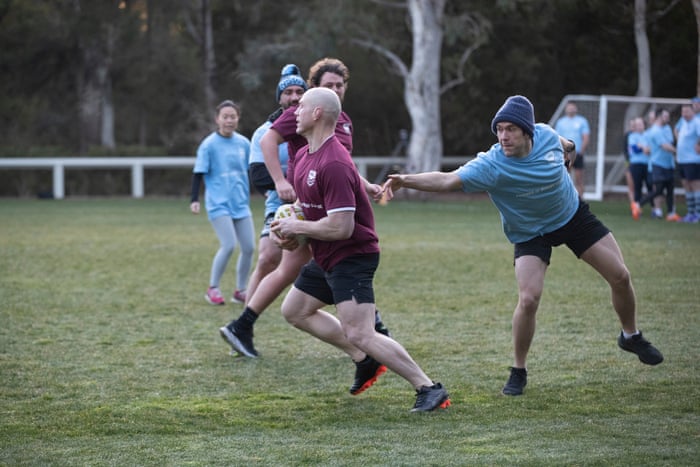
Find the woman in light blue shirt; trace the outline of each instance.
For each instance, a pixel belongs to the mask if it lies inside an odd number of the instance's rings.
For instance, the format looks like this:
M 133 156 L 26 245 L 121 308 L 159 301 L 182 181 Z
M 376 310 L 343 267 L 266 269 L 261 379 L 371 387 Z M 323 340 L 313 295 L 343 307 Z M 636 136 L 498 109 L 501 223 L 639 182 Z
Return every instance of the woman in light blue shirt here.
M 514 264 L 519 296 L 513 317 L 514 364 L 509 378 L 502 391 L 505 395 L 521 395 L 527 382 L 526 358 L 535 332 L 536 314 L 543 289 L 545 273 L 550 261 L 552 247 L 564 244 L 578 257 L 593 267 L 610 284 L 613 306 L 621 323 L 622 331 L 618 338 L 618 345 L 624 350 L 635 353 L 643 363 L 654 365 L 664 360 L 662 354 L 646 340 L 637 328 L 635 295 L 630 276 L 618 245 L 611 232 L 590 212 L 587 204 L 580 199 L 567 170 L 568 164 L 575 158 L 576 148 L 574 143 L 561 137 L 549 126 L 535 123 L 533 105 L 524 96 L 510 96 L 495 115 L 491 127 L 499 142 L 454 172 L 434 172 L 390 175 L 384 186 L 388 199 L 401 187 L 434 192 L 462 190 L 466 192 L 486 191 L 500 213 L 505 234 L 514 246 Z
M 220 242 L 220 246 L 213 259 L 209 284 L 205 298 L 212 305 L 224 305 L 225 301 L 219 288 L 221 279 L 238 241 L 241 248 L 237 263 L 236 287 L 231 299 L 242 304 L 245 300 L 245 291 L 251 267 L 255 245 L 253 220 L 250 205 L 250 188 L 248 174 L 248 161 L 250 150 L 250 141 L 244 136 L 236 132 L 240 116 L 240 108 L 233 101 L 227 100 L 216 106 L 216 116 L 217 130 L 206 137 L 199 146 L 193 171 L 191 205 L 191 211 L 195 214 L 200 213 L 199 192 L 202 178 L 205 186 L 205 201 L 208 217 Z

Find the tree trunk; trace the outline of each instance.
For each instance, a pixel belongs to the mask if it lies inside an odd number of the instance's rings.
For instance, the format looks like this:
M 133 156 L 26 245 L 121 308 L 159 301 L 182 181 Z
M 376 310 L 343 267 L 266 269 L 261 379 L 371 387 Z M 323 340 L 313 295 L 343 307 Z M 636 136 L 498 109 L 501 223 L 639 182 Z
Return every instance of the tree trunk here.
M 405 88 L 404 95 L 412 125 L 412 129 L 407 152 L 407 172 L 414 173 L 439 170 L 443 151 L 440 109 L 440 69 L 443 34 L 442 26 L 445 4 L 445 0 L 408 0 L 413 40 L 413 51 L 411 68 L 405 79 Z
M 639 97 L 650 97 L 652 91 L 651 60 L 648 36 L 646 30 L 646 0 L 635 0 L 635 11 L 634 34 L 638 60 L 638 87 L 636 95 Z
M 91 145 L 101 145 L 103 140 L 103 114 L 105 99 L 105 80 L 110 72 L 98 47 L 85 45 L 81 47 L 83 54 L 82 66 L 78 71 L 77 85 L 78 87 L 80 131 L 79 151 L 83 155 Z
M 700 96 L 700 0 L 693 0 L 693 6 L 695 14 L 696 20 L 696 25 L 698 33 L 698 50 L 697 65 L 696 88 L 696 96 Z
M 114 109 L 112 97 L 112 89 L 111 78 L 108 71 L 101 81 L 102 87 L 101 110 L 101 127 L 100 142 L 102 147 L 113 149 L 116 147 L 114 128 Z
M 649 42 L 646 29 L 646 0 L 635 0 L 634 19 L 634 35 L 637 52 L 638 84 L 636 95 L 638 97 L 651 97 L 652 90 L 651 61 Z M 623 123 L 624 127 L 623 131 L 626 132 L 628 128 L 628 122 L 633 118 L 641 116 L 645 113 L 646 104 L 632 103 L 627 108 Z M 700 0 L 693 0 L 697 2 Z
M 114 149 L 116 145 L 115 141 L 114 124 L 114 108 L 112 96 L 112 82 L 111 78 L 112 58 L 115 41 L 115 33 L 113 25 L 105 25 L 106 30 L 105 51 L 103 58 L 104 65 L 100 70 L 98 76 L 98 81 L 101 92 L 101 122 L 100 143 L 102 147 Z
M 202 0 L 202 43 L 204 82 L 204 94 L 206 101 L 207 110 L 204 115 L 210 115 L 212 110 L 217 104 L 217 100 L 214 88 L 214 80 L 216 69 L 211 8 L 209 0 Z
M 81 63 L 77 70 L 77 80 L 79 119 L 79 153 L 84 154 L 92 144 L 110 148 L 115 148 L 114 127 L 114 111 L 112 99 L 112 85 L 111 78 L 112 56 L 116 39 L 116 33 L 113 25 L 103 22 L 96 28 L 96 32 L 79 31 L 77 46 L 81 53 Z M 75 14 L 79 15 L 83 14 L 80 2 L 76 1 L 74 5 Z

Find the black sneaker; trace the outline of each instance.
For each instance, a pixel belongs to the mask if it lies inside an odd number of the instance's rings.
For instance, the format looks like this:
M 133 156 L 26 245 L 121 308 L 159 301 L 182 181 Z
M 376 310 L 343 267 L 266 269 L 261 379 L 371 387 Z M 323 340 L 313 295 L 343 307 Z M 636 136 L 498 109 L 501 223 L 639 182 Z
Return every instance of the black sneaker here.
M 511 371 L 510 376 L 505 386 L 503 387 L 502 392 L 505 395 L 512 395 L 510 396 L 522 395 L 524 388 L 527 384 L 527 370 L 524 368 L 520 368 L 510 367 Z
M 631 352 L 636 354 L 641 362 L 650 365 L 657 365 L 663 361 L 663 356 L 650 342 L 643 338 L 642 333 L 633 336 L 628 339 L 625 338 L 622 332 L 618 338 L 618 344 L 620 348 L 626 351 Z
M 380 315 L 378 310 L 376 310 L 375 313 L 375 331 L 381 334 L 385 335 L 389 337 L 393 337 L 392 336 L 389 330 L 383 322 Z
M 350 389 L 350 393 L 353 395 L 357 395 L 363 392 L 374 384 L 379 376 L 383 374 L 387 371 L 387 367 L 383 365 L 368 355 L 362 362 L 355 362 L 356 368 L 355 379 L 353 384 Z
M 219 329 L 221 337 L 231 346 L 233 350 L 248 357 L 255 358 L 259 355 L 253 345 L 253 332 L 243 332 L 235 329 L 235 320 L 230 323 Z
M 411 412 L 422 412 L 431 411 L 437 408 L 445 409 L 451 405 L 448 393 L 441 383 L 436 383 L 432 386 L 424 386 L 416 391 L 416 401 L 414 406 L 411 410 Z

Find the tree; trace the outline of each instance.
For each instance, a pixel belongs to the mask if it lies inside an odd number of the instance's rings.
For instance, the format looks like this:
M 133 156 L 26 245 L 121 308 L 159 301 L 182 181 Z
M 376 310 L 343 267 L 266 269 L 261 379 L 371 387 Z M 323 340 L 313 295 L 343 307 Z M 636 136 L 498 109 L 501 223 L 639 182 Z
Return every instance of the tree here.
M 478 15 L 467 13 L 454 17 L 452 22 L 447 21 L 445 17 L 446 0 L 407 0 L 405 4 L 392 3 L 376 0 L 377 4 L 397 8 L 407 8 L 409 15 L 409 26 L 412 36 L 412 54 L 410 67 L 395 53 L 375 40 L 361 39 L 353 39 L 354 43 L 378 53 L 388 61 L 393 71 L 404 80 L 404 100 L 411 119 L 412 129 L 409 139 L 406 170 L 411 173 L 438 170 L 443 152 L 441 121 L 440 96 L 465 80 L 462 69 L 471 55 L 486 39 L 487 23 Z M 462 33 L 470 36 L 471 42 L 464 48 L 457 61 L 453 79 L 443 85 L 440 84 L 443 40 L 447 23 L 462 26 Z
M 700 0 L 693 0 L 693 8 L 695 13 L 698 38 L 698 45 L 697 68 L 697 75 L 696 96 L 700 96 Z
M 652 93 L 651 58 L 647 29 L 646 0 L 635 0 L 634 5 L 634 35 L 637 54 L 637 86 L 636 97 L 650 97 Z M 624 126 L 623 131 L 627 131 L 627 124 L 632 118 L 643 114 L 646 104 L 640 103 L 632 103 L 627 107 L 624 119 L 622 123 Z
M 80 128 L 79 148 L 82 154 L 93 144 L 112 149 L 115 147 L 114 122 L 114 105 L 112 97 L 112 68 L 113 58 L 119 39 L 121 12 L 126 6 L 123 2 L 112 2 L 109 8 L 97 3 L 74 0 L 72 4 L 75 17 L 76 48 L 79 52 L 79 62 L 75 72 Z
M 210 0 L 200 0 L 199 5 L 199 9 L 195 11 L 186 7 L 189 2 L 183 1 L 184 8 L 183 11 L 184 20 L 188 31 L 191 37 L 200 48 L 203 74 L 202 87 L 205 98 L 206 109 L 212 109 L 216 104 L 216 94 L 214 90 L 214 77 L 216 74 L 216 61 L 214 45 L 214 36 Z M 199 17 L 199 21 L 193 20 L 192 15 Z

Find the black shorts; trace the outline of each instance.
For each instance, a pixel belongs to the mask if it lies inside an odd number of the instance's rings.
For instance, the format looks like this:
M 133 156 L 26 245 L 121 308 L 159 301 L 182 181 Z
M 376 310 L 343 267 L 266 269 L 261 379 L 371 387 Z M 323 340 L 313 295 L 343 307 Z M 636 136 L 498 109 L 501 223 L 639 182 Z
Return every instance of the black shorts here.
M 673 182 L 675 174 L 674 173 L 674 169 L 665 168 L 660 166 L 652 165 L 651 179 L 653 184 L 661 184 L 669 182 Z
M 685 180 L 692 181 L 700 179 L 700 164 L 694 163 L 684 163 L 679 165 L 679 170 L 681 178 Z
M 583 169 L 584 167 L 584 156 L 582 153 L 578 153 L 576 159 L 574 160 L 573 167 L 575 169 Z
M 358 255 L 347 257 L 338 263 L 329 271 L 325 271 L 313 260 L 306 264 L 295 281 L 294 286 L 301 291 L 310 295 L 326 304 L 335 304 L 354 299 L 358 304 L 367 303 L 375 303 L 373 287 L 373 278 L 379 263 L 379 254 Z
M 579 259 L 585 251 L 611 231 L 590 211 L 588 204 L 580 200 L 578 209 L 570 221 L 562 227 L 554 231 L 514 245 L 514 259 L 528 255 L 537 256 L 549 265 L 553 247 L 565 244 Z

